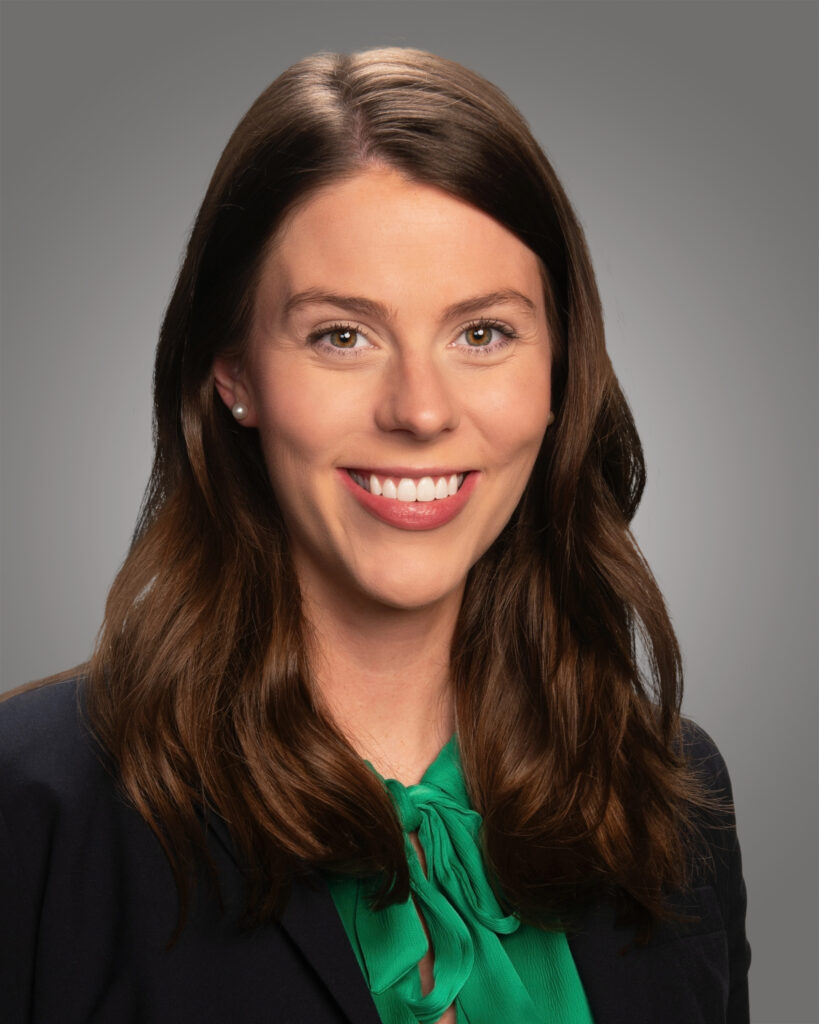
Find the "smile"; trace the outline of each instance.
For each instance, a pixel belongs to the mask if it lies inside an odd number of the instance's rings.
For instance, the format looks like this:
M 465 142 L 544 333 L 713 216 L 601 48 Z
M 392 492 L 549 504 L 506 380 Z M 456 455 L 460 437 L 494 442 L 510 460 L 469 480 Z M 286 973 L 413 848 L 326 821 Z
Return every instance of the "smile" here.
M 406 503 L 419 502 L 431 502 L 452 497 L 456 494 L 464 482 L 465 474 L 461 473 L 435 476 L 404 477 L 382 476 L 369 472 L 349 469 L 348 473 L 358 486 L 371 494 Z
M 417 476 L 410 476 L 407 469 L 397 472 L 379 471 L 358 467 L 337 470 L 339 482 L 363 510 L 371 516 L 392 527 L 407 531 L 420 531 L 433 530 L 446 525 L 458 516 L 468 503 L 477 486 L 481 473 L 473 470 L 453 473 L 446 470 L 422 472 Z

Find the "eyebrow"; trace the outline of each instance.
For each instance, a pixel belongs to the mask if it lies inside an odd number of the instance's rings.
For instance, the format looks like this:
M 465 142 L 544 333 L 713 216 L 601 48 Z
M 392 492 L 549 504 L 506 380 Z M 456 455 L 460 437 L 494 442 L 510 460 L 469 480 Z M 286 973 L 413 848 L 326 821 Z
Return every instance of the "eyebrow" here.
M 308 289 L 290 296 L 285 302 L 284 311 L 286 317 L 300 307 L 313 304 L 328 304 L 364 316 L 376 317 L 388 321 L 396 319 L 396 312 L 380 302 L 359 296 L 345 295 L 314 289 Z M 450 306 L 444 312 L 442 320 L 446 321 L 476 313 L 488 306 L 510 304 L 521 306 L 529 313 L 534 313 L 536 309 L 535 303 L 527 296 L 515 289 L 504 289 L 470 297 Z

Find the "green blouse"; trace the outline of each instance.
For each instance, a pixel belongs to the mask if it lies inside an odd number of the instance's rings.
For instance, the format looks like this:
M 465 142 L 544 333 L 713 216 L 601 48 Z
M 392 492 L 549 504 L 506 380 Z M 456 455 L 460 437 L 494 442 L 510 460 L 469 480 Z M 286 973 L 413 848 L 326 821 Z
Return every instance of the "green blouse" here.
M 384 1024 L 433 1024 L 454 1001 L 458 1024 L 496 1024 L 500 1021 L 529 1024 L 593 1024 L 593 1018 L 564 933 L 539 931 L 502 912 L 486 877 L 478 841 L 481 816 L 470 807 L 461 769 L 457 743 L 454 734 L 417 785 L 406 787 L 395 779 L 382 780 L 393 800 L 403 825 L 410 876 L 411 899 L 375 912 L 368 906 L 366 881 L 336 874 L 328 877 L 331 894 Z M 426 922 L 434 955 L 434 987 L 422 997 L 418 964 L 429 948 L 414 902 Z M 426 875 L 407 834 L 415 831 L 426 860 Z

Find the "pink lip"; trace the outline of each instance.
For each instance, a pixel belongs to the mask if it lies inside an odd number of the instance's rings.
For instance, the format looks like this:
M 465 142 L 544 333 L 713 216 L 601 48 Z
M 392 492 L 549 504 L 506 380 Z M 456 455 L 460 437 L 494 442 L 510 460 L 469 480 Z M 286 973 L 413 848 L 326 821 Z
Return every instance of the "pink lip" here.
M 364 467 L 350 466 L 345 468 L 366 477 L 373 474 L 381 478 L 388 477 L 395 479 L 408 478 L 417 480 L 427 476 L 437 480 L 441 477 L 448 478 L 453 475 L 459 475 L 468 471 L 461 468 L 419 467 L 398 466 L 394 465 L 387 467 L 376 467 L 368 466 Z
M 360 487 L 343 468 L 339 472 L 342 483 L 364 509 L 381 521 L 401 529 L 415 531 L 435 529 L 448 523 L 463 509 L 475 488 L 479 474 L 473 471 L 467 472 L 463 484 L 454 496 L 427 502 L 406 502 L 375 495 Z M 396 476 L 400 474 L 379 472 L 375 475 Z M 417 477 L 417 471 L 399 475 Z M 452 475 L 442 472 L 441 476 Z M 422 475 L 436 475 L 426 472 Z

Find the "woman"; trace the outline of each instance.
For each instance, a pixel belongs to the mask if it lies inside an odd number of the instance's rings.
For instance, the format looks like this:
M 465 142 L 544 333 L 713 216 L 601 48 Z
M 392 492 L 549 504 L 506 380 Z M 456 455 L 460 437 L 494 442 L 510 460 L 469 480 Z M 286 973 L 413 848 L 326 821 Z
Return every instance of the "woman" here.
M 9 700 L 2 709 L 3 998 L 10 1021 L 391 1021 L 747 1022 L 745 892 L 724 764 L 708 736 L 680 718 L 680 654 L 659 590 L 628 530 L 645 482 L 639 439 L 605 351 L 600 304 L 581 228 L 552 169 L 510 101 L 475 73 L 430 54 L 396 49 L 307 58 L 290 68 L 259 97 L 228 142 L 201 207 L 161 333 L 155 372 L 156 461 L 132 548 L 112 589 L 96 653 L 84 674 Z

